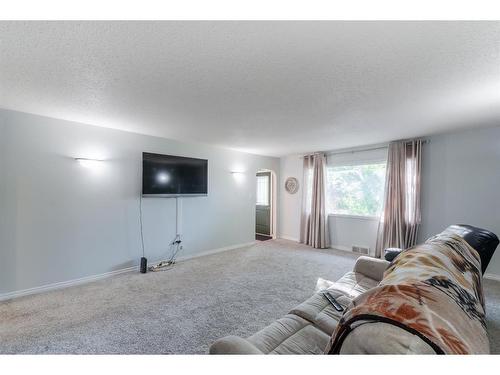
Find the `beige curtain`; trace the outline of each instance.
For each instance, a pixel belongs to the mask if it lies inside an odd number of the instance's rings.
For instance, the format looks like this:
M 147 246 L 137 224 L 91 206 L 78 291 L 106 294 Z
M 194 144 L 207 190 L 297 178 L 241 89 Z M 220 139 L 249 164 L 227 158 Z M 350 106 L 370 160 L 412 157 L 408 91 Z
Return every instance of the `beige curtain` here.
M 308 155 L 304 157 L 304 183 L 301 224 L 300 242 L 318 248 L 325 248 L 329 247 L 327 221 L 327 217 L 325 207 L 325 192 L 326 158 L 324 154 L 316 153 L 318 154 Z
M 421 220 L 420 199 L 422 140 L 413 140 L 411 141 L 403 141 L 391 142 L 389 146 L 386 176 L 384 208 L 379 227 L 376 250 L 376 256 L 381 257 L 384 248 L 395 247 L 405 249 L 414 246 L 417 240 L 418 231 Z

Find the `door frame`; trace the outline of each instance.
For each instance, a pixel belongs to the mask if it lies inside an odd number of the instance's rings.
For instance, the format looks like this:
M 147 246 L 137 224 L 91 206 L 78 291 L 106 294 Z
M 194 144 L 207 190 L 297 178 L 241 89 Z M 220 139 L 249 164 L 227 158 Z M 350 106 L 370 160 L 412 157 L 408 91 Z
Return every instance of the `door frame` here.
M 277 176 L 274 170 L 268 169 L 258 169 L 254 175 L 255 177 L 255 187 L 256 185 L 256 177 L 257 173 L 270 173 L 270 216 L 271 214 L 270 223 L 270 235 L 272 239 L 277 239 Z M 256 215 L 255 213 L 254 222 L 254 226 L 256 221 Z

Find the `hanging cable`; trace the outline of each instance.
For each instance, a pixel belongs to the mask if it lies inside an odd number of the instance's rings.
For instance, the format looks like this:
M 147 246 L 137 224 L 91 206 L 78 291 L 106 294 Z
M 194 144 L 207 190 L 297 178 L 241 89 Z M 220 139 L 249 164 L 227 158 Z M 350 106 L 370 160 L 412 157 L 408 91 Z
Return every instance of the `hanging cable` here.
M 142 193 L 140 196 L 139 208 L 140 212 L 140 230 L 141 238 L 142 252 L 142 256 L 145 257 L 145 248 L 144 243 L 143 226 L 143 222 L 142 203 Z
M 181 243 L 182 243 L 181 236 L 179 233 L 179 220 L 179 201 L 177 196 L 176 198 L 176 215 L 175 226 L 176 234 L 174 240 L 170 244 L 168 250 L 170 254 L 169 260 L 164 260 L 154 265 L 147 268 L 150 271 L 154 272 L 168 270 L 175 264 L 175 260 L 177 255 L 182 248 Z M 139 203 L 140 215 L 140 225 L 141 239 L 143 259 L 145 256 L 145 248 L 144 244 L 143 223 L 142 200 L 142 196 L 141 194 Z

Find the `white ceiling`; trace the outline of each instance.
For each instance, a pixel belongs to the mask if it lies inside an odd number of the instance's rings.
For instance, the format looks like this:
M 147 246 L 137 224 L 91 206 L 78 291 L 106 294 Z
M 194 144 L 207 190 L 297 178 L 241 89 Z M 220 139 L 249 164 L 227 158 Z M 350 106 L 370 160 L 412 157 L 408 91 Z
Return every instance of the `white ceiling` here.
M 427 135 L 457 128 L 500 124 L 500 22 L 181 22 L 0 22 L 0 107 L 107 127 L 176 139 L 206 143 L 266 155 L 280 155 L 318 150 L 325 150 L 379 143 L 395 139 Z

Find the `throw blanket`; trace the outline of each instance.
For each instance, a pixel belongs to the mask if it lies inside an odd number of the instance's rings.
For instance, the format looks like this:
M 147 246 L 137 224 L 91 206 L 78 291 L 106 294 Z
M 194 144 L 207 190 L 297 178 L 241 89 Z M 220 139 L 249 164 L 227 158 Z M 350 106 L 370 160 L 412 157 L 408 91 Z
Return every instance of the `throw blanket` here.
M 385 273 L 380 285 L 355 299 L 340 321 L 326 350 L 327 353 L 339 353 L 342 343 L 349 333 L 361 322 L 379 321 L 395 325 L 418 336 L 432 347 L 438 354 L 470 354 L 489 353 L 489 342 L 486 331 L 484 301 L 482 290 L 482 281 L 480 257 L 477 252 L 460 237 L 453 234 L 441 234 L 427 240 L 424 244 L 406 250 L 399 254 Z

